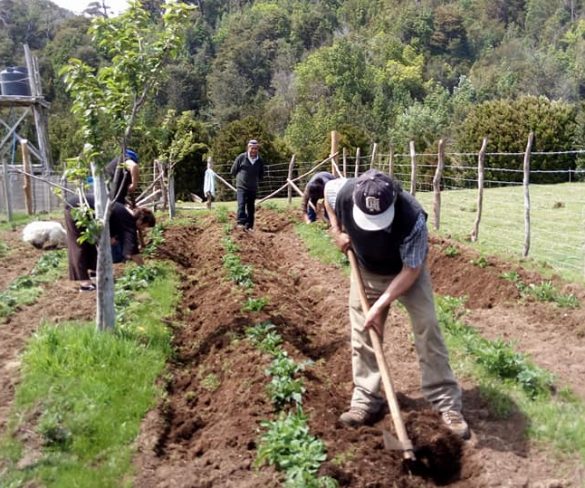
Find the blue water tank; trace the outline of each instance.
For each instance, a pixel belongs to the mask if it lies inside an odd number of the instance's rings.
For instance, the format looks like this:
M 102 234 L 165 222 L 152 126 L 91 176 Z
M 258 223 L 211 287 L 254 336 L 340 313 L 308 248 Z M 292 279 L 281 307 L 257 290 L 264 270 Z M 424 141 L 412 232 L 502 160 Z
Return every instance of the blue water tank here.
M 2 95 L 31 96 L 31 93 L 27 68 L 23 67 L 8 67 L 0 72 L 0 86 Z

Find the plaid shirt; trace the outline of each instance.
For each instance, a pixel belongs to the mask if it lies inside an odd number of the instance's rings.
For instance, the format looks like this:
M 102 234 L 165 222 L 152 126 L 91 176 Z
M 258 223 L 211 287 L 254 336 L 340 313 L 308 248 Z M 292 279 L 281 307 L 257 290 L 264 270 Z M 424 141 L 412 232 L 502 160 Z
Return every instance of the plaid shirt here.
M 423 264 L 428 252 L 428 234 L 425 215 L 421 212 L 411 232 L 400 247 L 400 254 L 403 264 L 410 268 L 417 268 Z

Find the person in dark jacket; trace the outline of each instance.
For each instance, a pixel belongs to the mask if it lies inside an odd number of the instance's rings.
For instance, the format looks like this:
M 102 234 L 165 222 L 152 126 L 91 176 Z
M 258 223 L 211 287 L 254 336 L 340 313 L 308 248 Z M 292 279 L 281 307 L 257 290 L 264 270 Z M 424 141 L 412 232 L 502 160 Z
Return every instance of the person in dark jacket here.
M 355 426 L 371 423 L 378 418 L 383 408 L 383 399 L 380 393 L 381 378 L 368 330 L 371 326 L 381 338 L 390 306 L 398 299 L 405 307 L 411 320 L 416 351 L 419 359 L 423 395 L 435 409 L 439 411 L 445 424 L 455 433 L 464 438 L 469 438 L 469 428 L 461 413 L 462 405 L 461 390 L 450 367 L 448 353 L 441 334 L 435 310 L 431 280 L 426 264 L 428 250 L 427 215 L 415 198 L 403 191 L 395 180 L 377 170 L 368 170 L 358 178 L 349 179 L 341 188 L 336 196 L 335 209 L 331 218 L 331 230 L 337 246 L 345 252 L 351 247 L 357 258 L 366 294 L 372 306 L 366 315 L 362 310 L 358 285 L 352 274 L 349 299 L 351 332 L 352 364 L 354 388 L 350 408 L 338 418 L 344 425 Z
M 305 187 L 302 200 L 302 207 L 306 223 L 311 223 L 317 221 L 317 207 L 318 201 L 324 198 L 324 192 L 325 184 L 335 178 L 331 173 L 325 171 L 319 172 L 313 175 Z M 324 216 L 327 220 L 327 213 L 325 210 Z
M 252 231 L 254 226 L 255 208 L 255 201 L 259 182 L 263 180 L 264 174 L 264 161 L 259 155 L 259 146 L 257 140 L 252 140 L 248 141 L 247 151 L 236 157 L 231 169 L 231 173 L 236 179 L 237 201 L 237 227 L 248 231 Z
M 108 178 L 111 197 L 121 204 L 126 204 L 126 198 L 132 200 L 133 195 L 139 184 L 140 172 L 138 163 L 139 159 L 137 153 L 130 149 L 126 149 L 125 153 L 126 157 L 123 163 L 120 165 L 120 157 L 115 158 L 105 167 L 105 172 Z M 116 172 L 119 165 L 118 173 Z
M 137 233 L 155 225 L 156 221 L 154 215 L 150 210 L 141 207 L 131 210 L 119 203 L 115 202 L 112 207 L 109 223 L 111 238 L 120 244 L 123 260 L 131 260 L 139 264 L 144 264 L 139 252 L 139 241 Z M 80 281 L 80 291 L 92 291 L 96 289 L 91 281 L 89 272 L 96 269 L 97 261 L 97 245 L 86 242 L 80 243 L 78 241 L 83 229 L 78 228 L 72 214 L 72 209 L 80 206 L 80 198 L 76 196 L 67 200 L 65 208 L 65 225 L 67 232 L 69 280 Z M 86 200 L 91 209 L 95 208 L 94 195 L 87 195 Z

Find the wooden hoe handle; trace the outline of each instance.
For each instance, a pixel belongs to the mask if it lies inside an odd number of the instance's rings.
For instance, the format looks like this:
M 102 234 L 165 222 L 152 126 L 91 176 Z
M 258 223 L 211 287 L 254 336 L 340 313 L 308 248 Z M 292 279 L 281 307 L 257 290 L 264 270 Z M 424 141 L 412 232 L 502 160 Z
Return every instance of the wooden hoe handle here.
M 408 436 L 401 414 L 392 380 L 389 373 L 389 369 L 385 358 L 379 336 L 373 328 L 369 328 L 369 334 L 374 350 L 376 358 L 381 375 L 383 384 L 396 432 L 403 449 L 405 459 L 415 459 L 412 443 Z M 370 309 L 368 300 L 366 296 L 362 279 L 354 252 L 350 248 L 348 255 L 355 281 L 357 282 L 362 308 L 365 315 Z

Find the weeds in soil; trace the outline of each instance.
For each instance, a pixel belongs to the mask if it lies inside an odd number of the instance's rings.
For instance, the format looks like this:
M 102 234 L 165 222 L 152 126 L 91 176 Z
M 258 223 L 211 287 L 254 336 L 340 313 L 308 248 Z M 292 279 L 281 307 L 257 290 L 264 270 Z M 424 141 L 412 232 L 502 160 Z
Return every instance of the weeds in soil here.
M 458 251 L 457 247 L 450 245 L 444 250 L 444 254 L 448 257 L 454 257 L 458 255 L 459 253 L 459 249 Z
M 8 253 L 9 249 L 9 247 L 7 243 L 3 241 L 0 241 L 0 258 L 1 258 L 5 257 Z
M 526 423 L 526 432 L 530 437 L 550 443 L 564 453 L 578 453 L 585 462 L 585 405 L 567 390 L 554 393 L 551 373 L 533 365 L 522 355 L 513 351 L 511 347 L 502 341 L 488 341 L 458 319 L 461 300 L 445 297 L 437 300 L 439 317 L 452 358 L 452 365 L 466 374 L 473 376 L 479 384 L 482 394 L 489 404 L 490 412 L 495 418 L 504 418 L 517 410 L 529 419 Z
M 578 298 L 572 294 L 563 294 L 558 291 L 551 281 L 544 281 L 539 284 L 531 283 L 527 284 L 523 282 L 520 276 L 517 272 L 510 272 L 502 273 L 501 277 L 516 284 L 517 287 L 523 297 L 530 297 L 541 302 L 551 302 L 562 308 L 579 308 L 580 304 Z
M 487 258 L 484 256 L 479 256 L 478 258 L 471 260 L 471 264 L 480 268 L 485 268 L 489 266 L 489 262 Z
M 65 266 L 65 251 L 61 250 L 45 252 L 37 262 L 30 274 L 17 277 L 7 288 L 6 290 L 0 293 L 0 320 L 10 316 L 19 306 L 29 305 L 35 302 L 43 291 L 42 284 L 52 281 L 62 274 Z
M 207 374 L 201 381 L 201 386 L 206 390 L 212 392 L 216 391 L 220 386 L 221 382 L 219 378 L 216 374 L 212 373 Z
M 5 469 L 0 475 L 6 486 L 122 486 L 131 470 L 134 442 L 144 415 L 155 404 L 161 390 L 155 385 L 171 353 L 170 334 L 160 318 L 172 313 L 179 299 L 178 280 L 167 266 L 144 291 L 145 297 L 132 314 L 127 314 L 127 321 L 112 333 L 97 332 L 93 323 L 69 323 L 56 326 L 43 326 L 30 342 L 23 356 L 23 377 L 15 396 L 15 401 L 6 433 L 0 444 L 0 463 Z M 18 466 L 19 461 L 30 457 L 30 450 L 39 447 L 26 445 L 31 436 L 40 438 L 42 451 L 24 469 Z M 24 431 L 32 433 L 23 437 Z
M 217 222 L 223 224 L 225 224 L 229 222 L 229 213 L 227 208 L 223 206 L 216 206 L 215 209 L 215 217 Z
M 553 385 L 553 378 L 551 374 L 544 370 L 535 366 L 522 354 L 514 351 L 510 345 L 500 339 L 493 341 L 488 340 L 480 336 L 476 330 L 457 319 L 458 313 L 457 309 L 462 308 L 462 300 L 450 297 L 441 297 L 437 299 L 439 321 L 447 333 L 458 338 L 461 346 L 465 352 L 473 357 L 475 362 L 483 368 L 487 374 L 500 379 L 512 381 L 520 386 L 531 399 L 539 395 L 549 395 Z
M 149 234 L 149 240 L 148 244 L 144 247 L 143 254 L 146 256 L 152 256 L 158 247 L 163 244 L 165 240 L 164 235 L 164 224 L 158 222 L 151 230 Z
M 243 312 L 258 312 L 262 310 L 268 303 L 268 298 L 264 297 L 256 298 L 249 297 L 246 302 L 242 309 Z

